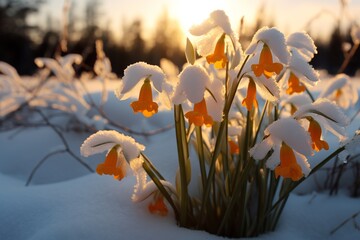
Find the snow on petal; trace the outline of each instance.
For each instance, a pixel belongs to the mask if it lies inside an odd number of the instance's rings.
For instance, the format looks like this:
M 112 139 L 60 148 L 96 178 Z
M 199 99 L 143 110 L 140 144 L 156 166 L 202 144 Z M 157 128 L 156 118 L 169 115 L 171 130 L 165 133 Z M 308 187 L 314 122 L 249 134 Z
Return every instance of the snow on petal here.
M 307 62 L 305 58 L 296 51 L 292 51 L 292 55 L 289 64 L 290 69 L 294 71 L 297 75 L 302 75 L 306 77 L 306 79 L 301 78 L 304 82 L 310 85 L 314 86 L 317 81 L 318 83 L 319 79 L 319 73 Z
M 297 119 L 303 118 L 307 116 L 314 115 L 318 115 L 322 117 L 327 121 L 333 122 L 334 123 L 339 126 L 343 127 L 348 125 L 349 124 L 349 120 L 345 114 L 343 112 L 337 105 L 327 99 L 321 98 L 315 101 L 315 102 L 310 104 L 304 105 L 297 110 L 294 114 L 293 117 Z
M 297 152 L 306 156 L 311 155 L 312 151 L 310 135 L 308 133 L 295 119 L 291 118 L 281 118 L 269 125 L 265 130 L 265 135 L 270 134 L 272 137 L 285 142 L 286 144 Z
M 188 100 L 193 103 L 197 103 L 201 101 L 204 97 L 205 90 L 207 86 L 210 81 L 210 77 L 209 76 L 204 68 L 198 65 L 189 65 L 183 69 L 179 76 L 179 84 L 177 87 L 181 89 Z
M 237 40 L 238 38 L 235 32 L 232 30 L 230 22 L 228 17 L 223 10 L 216 10 L 211 13 L 209 17 L 200 24 L 194 26 L 189 29 L 190 34 L 194 36 L 193 40 L 196 46 L 198 54 L 201 56 L 207 56 L 213 53 L 215 48 L 216 44 L 221 36 L 225 33 L 231 40 L 233 48 L 228 51 L 235 50 L 242 51 L 241 46 Z M 235 58 L 240 56 L 236 55 L 235 54 Z M 237 58 L 234 62 L 238 62 Z
M 124 76 L 122 79 L 122 83 L 116 91 L 117 95 L 120 99 L 124 99 L 130 96 L 123 96 L 129 92 L 142 80 L 148 77 L 152 82 L 155 88 L 158 92 L 162 92 L 162 86 L 165 80 L 165 75 L 160 67 L 153 65 L 148 64 L 144 62 L 138 62 L 128 66 L 124 71 Z
M 303 155 L 297 152 L 294 152 L 296 159 L 297 164 L 301 167 L 302 172 L 306 178 L 308 176 L 311 170 L 310 165 L 307 160 L 307 158 Z
M 334 77 L 335 78 L 330 79 L 330 84 L 326 87 L 325 87 L 321 93 L 320 92 L 319 98 L 327 98 L 327 99 L 335 101 L 339 106 L 346 109 L 356 104 L 358 100 L 358 95 L 357 88 L 352 85 L 352 83 L 349 78 L 346 74 L 339 74 Z
M 278 29 L 274 28 L 263 27 L 256 32 L 249 46 L 245 52 L 247 54 L 253 54 L 256 49 L 256 46 L 258 43 L 260 41 L 268 45 L 273 53 L 282 63 L 287 64 L 290 58 L 290 54 L 287 49 L 285 40 L 285 36 Z
M 254 77 L 253 79 L 257 85 L 258 87 L 258 93 L 265 99 L 272 102 L 276 102 L 279 99 L 280 95 L 280 90 L 278 86 L 273 78 L 266 79 L 264 76 L 259 76 L 261 77 Z
M 145 150 L 144 146 L 138 143 L 131 137 L 117 132 L 113 130 L 103 130 L 95 133 L 90 136 L 85 140 L 81 146 L 80 151 L 82 155 L 86 157 L 92 155 L 106 151 L 110 149 L 116 145 L 120 145 L 120 146 L 127 161 L 129 161 L 138 157 L 141 151 Z
M 234 32 L 231 28 L 230 22 L 228 17 L 223 10 L 216 10 L 211 13 L 210 14 L 209 18 L 202 22 L 201 24 L 191 27 L 189 31 L 192 35 L 199 36 L 203 35 L 207 33 L 212 29 L 217 26 L 221 28 L 226 34 L 230 35 Z
M 213 79 L 209 84 L 208 89 L 211 93 L 210 95 L 210 92 L 206 98 L 205 98 L 207 106 L 208 113 L 213 119 L 215 121 L 221 122 L 223 118 L 224 97 L 224 93 L 223 86 L 222 82 L 218 79 Z
M 305 32 L 297 32 L 290 34 L 286 39 L 287 46 L 297 49 L 300 53 L 302 55 L 306 58 L 307 61 L 309 61 L 315 56 L 313 55 L 317 53 L 317 49 L 311 37 Z
M 265 157 L 268 153 L 273 147 L 275 143 L 274 144 L 274 139 L 270 136 L 268 136 L 260 142 L 255 145 L 254 147 L 249 150 L 250 155 L 255 159 L 257 160 L 261 160 L 265 158 Z

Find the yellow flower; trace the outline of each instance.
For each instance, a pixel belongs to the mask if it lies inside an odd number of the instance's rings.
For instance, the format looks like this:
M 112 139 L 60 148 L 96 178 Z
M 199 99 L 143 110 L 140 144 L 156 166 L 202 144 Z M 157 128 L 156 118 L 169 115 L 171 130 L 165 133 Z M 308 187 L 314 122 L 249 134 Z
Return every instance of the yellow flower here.
M 211 63 L 215 65 L 215 68 L 219 69 L 224 68 L 228 60 L 225 54 L 225 33 L 221 35 L 221 36 L 217 42 L 215 49 L 213 54 L 207 56 L 206 59 L 209 64 L 211 64 Z
M 158 112 L 158 104 L 154 102 L 153 101 L 152 94 L 152 90 L 149 78 L 145 79 L 143 84 L 140 90 L 138 101 L 133 101 L 130 105 L 133 109 L 134 113 L 136 113 L 140 112 L 146 117 L 150 117 Z
M 284 178 L 290 178 L 294 181 L 296 181 L 300 180 L 303 176 L 304 175 L 300 166 L 297 162 L 296 159 L 293 149 L 290 147 L 284 142 L 283 141 L 280 150 L 280 165 L 275 168 L 275 175 L 277 179 L 279 177 L 277 176 L 282 176 Z
M 118 155 L 117 146 L 114 146 L 109 152 L 106 157 L 104 162 L 99 164 L 96 169 L 96 172 L 100 175 L 106 174 L 107 175 L 113 175 L 115 179 L 120 180 L 126 175 L 126 169 L 120 164 L 118 167 Z
M 304 85 L 300 83 L 299 79 L 296 75 L 291 72 L 288 81 L 288 90 L 287 88 L 286 93 L 290 95 L 294 93 L 300 93 L 305 91 L 305 87 Z
M 311 117 L 306 118 L 309 120 L 309 126 L 308 131 L 310 134 L 312 142 L 312 147 L 315 151 L 319 151 L 322 149 L 328 150 L 329 148 L 329 146 L 327 142 L 323 140 L 320 139 L 322 134 L 322 130 L 318 122 L 317 122 Z
M 204 124 L 209 127 L 210 126 L 213 124 L 213 120 L 211 116 L 208 114 L 206 104 L 205 99 L 201 99 L 203 100 L 199 102 L 194 104 L 194 110 L 186 113 L 185 116 L 189 121 L 190 124 L 193 124 L 197 126 L 201 126 Z
M 255 76 L 260 77 L 263 73 L 266 78 L 270 78 L 274 73 L 279 74 L 283 68 L 283 65 L 280 63 L 274 63 L 271 51 L 267 44 L 264 44 L 261 53 L 260 52 L 259 64 L 252 64 L 251 67 L 255 75 Z
M 248 111 L 251 111 L 254 105 L 256 109 L 258 107 L 258 103 L 256 99 L 256 85 L 254 81 L 253 81 L 250 77 L 247 91 L 247 95 L 242 102 L 242 105 L 246 107 Z
M 168 209 L 165 203 L 164 204 L 164 199 L 162 195 L 161 194 L 157 194 L 155 193 L 154 197 L 153 202 L 151 202 L 148 206 L 149 211 L 153 214 L 157 214 L 161 216 L 166 216 L 168 213 Z

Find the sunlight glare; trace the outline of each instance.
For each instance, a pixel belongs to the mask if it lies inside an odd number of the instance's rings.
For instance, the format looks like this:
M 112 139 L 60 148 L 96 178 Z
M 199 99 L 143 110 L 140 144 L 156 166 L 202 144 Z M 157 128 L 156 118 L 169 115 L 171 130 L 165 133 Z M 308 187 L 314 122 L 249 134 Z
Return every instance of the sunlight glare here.
M 219 9 L 226 10 L 227 5 L 226 1 L 206 0 L 183 0 L 177 2 L 176 13 L 177 17 L 184 32 L 187 32 L 189 28 L 193 25 L 200 23 L 207 18 L 212 11 Z

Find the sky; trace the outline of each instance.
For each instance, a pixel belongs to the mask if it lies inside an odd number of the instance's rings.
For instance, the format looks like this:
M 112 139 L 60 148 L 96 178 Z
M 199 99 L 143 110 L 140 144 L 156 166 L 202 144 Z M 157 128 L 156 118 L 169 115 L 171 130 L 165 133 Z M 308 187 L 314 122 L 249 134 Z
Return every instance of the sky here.
M 156 23 L 159 14 L 166 10 L 169 12 L 170 17 L 179 21 L 180 25 L 184 32 L 193 24 L 201 22 L 212 11 L 216 9 L 224 9 L 230 19 L 234 29 L 237 29 L 241 18 L 244 17 L 245 23 L 245 27 L 251 27 L 253 23 L 258 10 L 263 3 L 265 7 L 265 18 L 271 19 L 280 30 L 286 33 L 303 30 L 310 31 L 312 36 L 326 38 L 331 31 L 331 27 L 336 23 L 336 19 L 341 15 L 340 0 L 234 0 L 136 0 L 101 0 L 99 9 L 102 26 L 109 27 L 118 38 L 121 33 L 121 27 L 124 22 L 130 23 L 134 19 L 143 19 L 144 29 L 152 29 Z M 52 17 L 54 26 L 60 26 L 63 5 L 64 1 L 58 0 L 48 0 L 40 9 L 41 14 L 32 20 L 41 24 L 46 23 L 49 15 Z M 343 15 L 343 23 L 344 29 L 351 20 L 360 23 L 360 18 L 356 15 L 360 10 L 360 0 L 341 0 L 348 2 L 347 13 Z M 75 10 L 76 14 L 80 19 L 83 15 L 87 0 L 73 0 L 72 6 Z

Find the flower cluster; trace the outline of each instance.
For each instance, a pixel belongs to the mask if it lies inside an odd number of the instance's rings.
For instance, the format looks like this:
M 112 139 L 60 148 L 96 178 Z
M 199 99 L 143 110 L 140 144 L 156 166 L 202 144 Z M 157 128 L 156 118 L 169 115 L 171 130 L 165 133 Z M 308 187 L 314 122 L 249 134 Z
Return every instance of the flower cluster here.
M 232 29 L 227 15 L 219 10 L 211 13 L 208 19 L 190 29 L 185 53 L 188 61 L 179 71 L 166 60 L 162 60 L 162 68 L 142 62 L 135 63 L 127 67 L 119 87 L 114 92 L 119 100 L 134 98 L 130 105 L 134 113 L 141 113 L 148 118 L 158 113 L 160 109 L 173 109 L 177 144 L 179 169 L 176 175 L 174 188 L 170 182 L 166 181 L 143 153 L 144 147 L 130 138 L 116 132 L 99 132 L 86 139 L 81 149 L 84 156 L 108 150 L 104 163 L 100 163 L 96 171 L 100 174 L 109 174 L 120 180 L 127 174 L 126 166 L 129 162 L 137 179 L 133 201 L 143 201 L 151 195 L 154 199 L 148 206 L 150 212 L 166 215 L 168 211 L 166 202 L 170 204 L 180 225 L 188 227 L 196 227 L 227 236 L 253 236 L 273 229 L 282 210 L 280 203 L 284 204 L 290 192 L 283 189 L 291 189 L 291 184 L 303 181 L 312 171 L 307 158 L 320 151 L 328 151 L 332 146 L 326 138 L 325 132 L 329 131 L 341 140 L 345 139 L 345 128 L 350 122 L 335 102 L 346 108 L 357 100 L 351 101 L 341 96 L 352 89 L 346 88 L 348 80 L 340 75 L 316 100 L 309 90 L 320 81 L 318 73 L 309 63 L 317 52 L 316 47 L 310 36 L 304 32 L 297 32 L 286 36 L 278 29 L 265 27 L 258 30 L 247 49 L 243 51 L 237 35 Z M 200 169 L 201 193 L 196 195 L 201 197 L 192 197 L 188 187 L 192 179 L 191 166 L 198 162 Z M 188 149 L 193 142 L 198 157 L 191 156 Z M 253 203 L 246 196 L 260 196 Z M 278 203 L 274 205 L 275 195 L 279 192 Z M 282 190 L 276 191 L 280 181 Z M 235 207 L 243 210 L 235 214 Z M 257 217 L 247 217 L 255 212 Z M 148 183 L 146 174 L 152 179 Z M 250 226 L 248 230 L 240 226 Z M 201 58 L 196 59 L 197 53 Z

